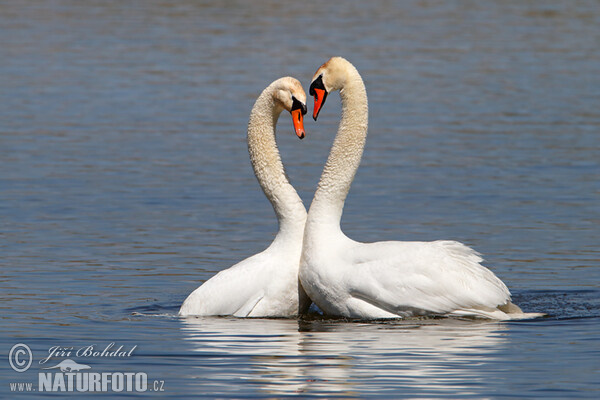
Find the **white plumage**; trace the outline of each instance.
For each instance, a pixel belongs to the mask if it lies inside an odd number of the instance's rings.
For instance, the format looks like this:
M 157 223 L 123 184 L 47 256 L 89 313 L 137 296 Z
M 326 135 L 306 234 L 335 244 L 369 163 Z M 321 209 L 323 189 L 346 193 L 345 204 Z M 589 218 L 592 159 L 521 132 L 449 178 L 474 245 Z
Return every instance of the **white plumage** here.
M 362 243 L 351 240 L 340 230 L 340 221 L 345 200 L 361 158 L 367 133 L 368 117 L 368 105 L 365 87 L 357 70 L 346 59 L 334 57 L 318 69 L 313 78 L 312 92 L 316 81 L 322 91 L 314 90 L 316 103 L 321 107 L 324 99 L 317 99 L 321 95 L 339 89 L 342 101 L 342 119 L 333 145 L 308 214 L 305 230 L 299 277 L 304 288 L 315 304 L 328 314 L 353 318 L 393 318 L 423 315 L 442 315 L 473 316 L 498 319 L 532 318 L 543 314 L 526 314 L 511 302 L 510 292 L 501 280 L 480 264 L 482 260 L 478 253 L 465 245 L 455 241 L 413 242 L 390 241 L 373 243 Z M 320 110 L 314 112 L 315 119 Z
M 298 272 L 303 232 L 306 216 L 306 210 L 299 196 L 286 177 L 275 140 L 275 127 L 280 114 L 284 109 L 292 112 L 294 100 L 301 102 L 305 113 L 306 96 L 301 85 L 296 79 L 287 77 L 275 81 L 263 91 L 253 106 L 248 126 L 248 147 L 254 172 L 266 196 L 273 206 L 279 225 L 279 230 L 272 244 L 265 250 L 219 273 L 207 281 L 190 294 L 181 307 L 179 314 L 183 316 L 192 315 L 204 316 L 215 315 L 232 315 L 240 317 L 286 317 L 298 315 L 311 305 L 298 280 Z M 296 115 L 295 127 L 299 123 L 296 133 L 303 138 L 302 115 Z

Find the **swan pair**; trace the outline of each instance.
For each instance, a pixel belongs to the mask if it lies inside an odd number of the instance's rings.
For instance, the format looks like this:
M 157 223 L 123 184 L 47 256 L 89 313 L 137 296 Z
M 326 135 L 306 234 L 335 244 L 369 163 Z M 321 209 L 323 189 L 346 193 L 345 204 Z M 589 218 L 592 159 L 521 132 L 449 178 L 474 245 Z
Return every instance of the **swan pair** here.
M 495 319 L 533 318 L 543 314 L 525 313 L 511 302 L 510 292 L 501 280 L 481 264 L 480 254 L 456 241 L 410 242 L 391 241 L 371 243 L 361 243 L 350 239 L 341 231 L 340 224 L 344 203 L 362 156 L 368 125 L 368 104 L 365 86 L 356 68 L 342 57 L 333 57 L 319 68 L 313 77 L 309 92 L 314 98 L 313 119 L 317 119 L 329 93 L 338 90 L 341 96 L 342 114 L 340 125 L 308 213 L 298 195 L 286 177 L 275 140 L 275 125 L 283 109 L 291 112 L 297 136 L 304 138 L 302 115 L 306 113 L 306 96 L 299 82 L 292 78 L 282 78 L 269 85 L 258 98 L 252 110 L 248 127 L 248 147 L 255 174 L 266 196 L 273 206 L 279 223 L 279 230 L 272 244 L 264 251 L 220 272 L 195 290 L 182 305 L 179 315 L 231 315 L 243 317 L 287 317 L 299 315 L 307 310 L 311 300 L 327 315 L 366 319 L 395 318 L 429 315 L 471 316 Z

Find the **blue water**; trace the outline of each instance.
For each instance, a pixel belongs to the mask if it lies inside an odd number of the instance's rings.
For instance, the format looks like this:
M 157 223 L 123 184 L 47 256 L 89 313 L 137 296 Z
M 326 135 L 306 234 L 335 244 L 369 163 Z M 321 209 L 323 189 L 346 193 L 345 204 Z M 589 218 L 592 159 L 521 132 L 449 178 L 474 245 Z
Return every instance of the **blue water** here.
M 0 348 L 0 396 L 26 399 L 26 393 L 10 393 L 10 382 L 35 382 L 51 347 L 137 346 L 129 358 L 69 357 L 97 372 L 141 371 L 164 384 L 162 393 L 104 393 L 112 397 L 152 396 L 222 398 L 597 398 L 600 394 L 600 47 L 600 9 L 597 2 L 453 2 L 431 1 L 383 2 L 224 2 L 12 1 L 0 3 Z M 307 87 L 315 70 L 332 55 L 346 56 L 362 73 L 370 99 L 370 128 L 364 156 L 346 204 L 342 229 L 358 241 L 456 239 L 483 253 L 487 264 L 511 289 L 514 301 L 526 311 L 549 313 L 547 318 L 516 323 L 442 319 L 362 323 L 309 316 L 299 320 L 177 317 L 178 307 L 189 293 L 215 273 L 265 248 L 277 229 L 274 216 L 252 173 L 245 144 L 245 128 L 252 103 L 265 86 L 280 76 L 294 75 Z M 339 121 L 339 97 L 331 94 L 318 124 L 306 119 L 306 139 L 298 141 L 287 118 L 280 119 L 278 140 L 289 177 L 308 206 Z M 15 343 L 28 344 L 33 354 L 32 367 L 21 374 L 10 368 L 7 356 Z M 55 357 L 47 363 L 54 365 L 68 357 Z

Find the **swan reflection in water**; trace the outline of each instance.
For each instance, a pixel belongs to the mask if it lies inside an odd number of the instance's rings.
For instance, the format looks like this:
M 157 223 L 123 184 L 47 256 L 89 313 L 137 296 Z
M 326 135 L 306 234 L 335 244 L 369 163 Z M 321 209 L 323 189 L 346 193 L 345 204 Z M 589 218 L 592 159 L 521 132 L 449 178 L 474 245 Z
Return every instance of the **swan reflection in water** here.
M 230 385 L 225 390 L 248 391 L 251 387 L 259 392 L 277 395 L 296 393 L 330 395 L 353 397 L 370 393 L 385 397 L 385 389 L 432 395 L 450 393 L 455 396 L 474 395 L 486 377 L 482 376 L 481 365 L 495 360 L 495 356 L 506 342 L 505 332 L 507 328 L 503 323 L 454 319 L 398 320 L 383 322 L 347 322 L 340 320 L 243 319 L 223 317 L 182 318 L 182 329 L 196 355 L 202 356 L 202 367 L 197 376 L 199 385 L 213 384 Z M 233 389 L 232 377 L 240 377 L 252 385 Z

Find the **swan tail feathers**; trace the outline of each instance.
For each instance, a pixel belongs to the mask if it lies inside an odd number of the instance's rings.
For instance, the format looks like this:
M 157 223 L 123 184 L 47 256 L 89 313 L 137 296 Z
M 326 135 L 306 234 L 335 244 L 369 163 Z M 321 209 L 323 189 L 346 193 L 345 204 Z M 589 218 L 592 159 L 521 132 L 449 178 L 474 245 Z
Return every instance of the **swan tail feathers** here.
M 484 307 L 478 308 L 462 309 L 456 310 L 448 314 L 449 316 L 458 317 L 470 317 L 491 319 L 500 320 L 519 320 L 539 318 L 547 315 L 543 313 L 525 313 L 516 305 L 509 301 L 507 303 L 496 308 L 490 308 Z

